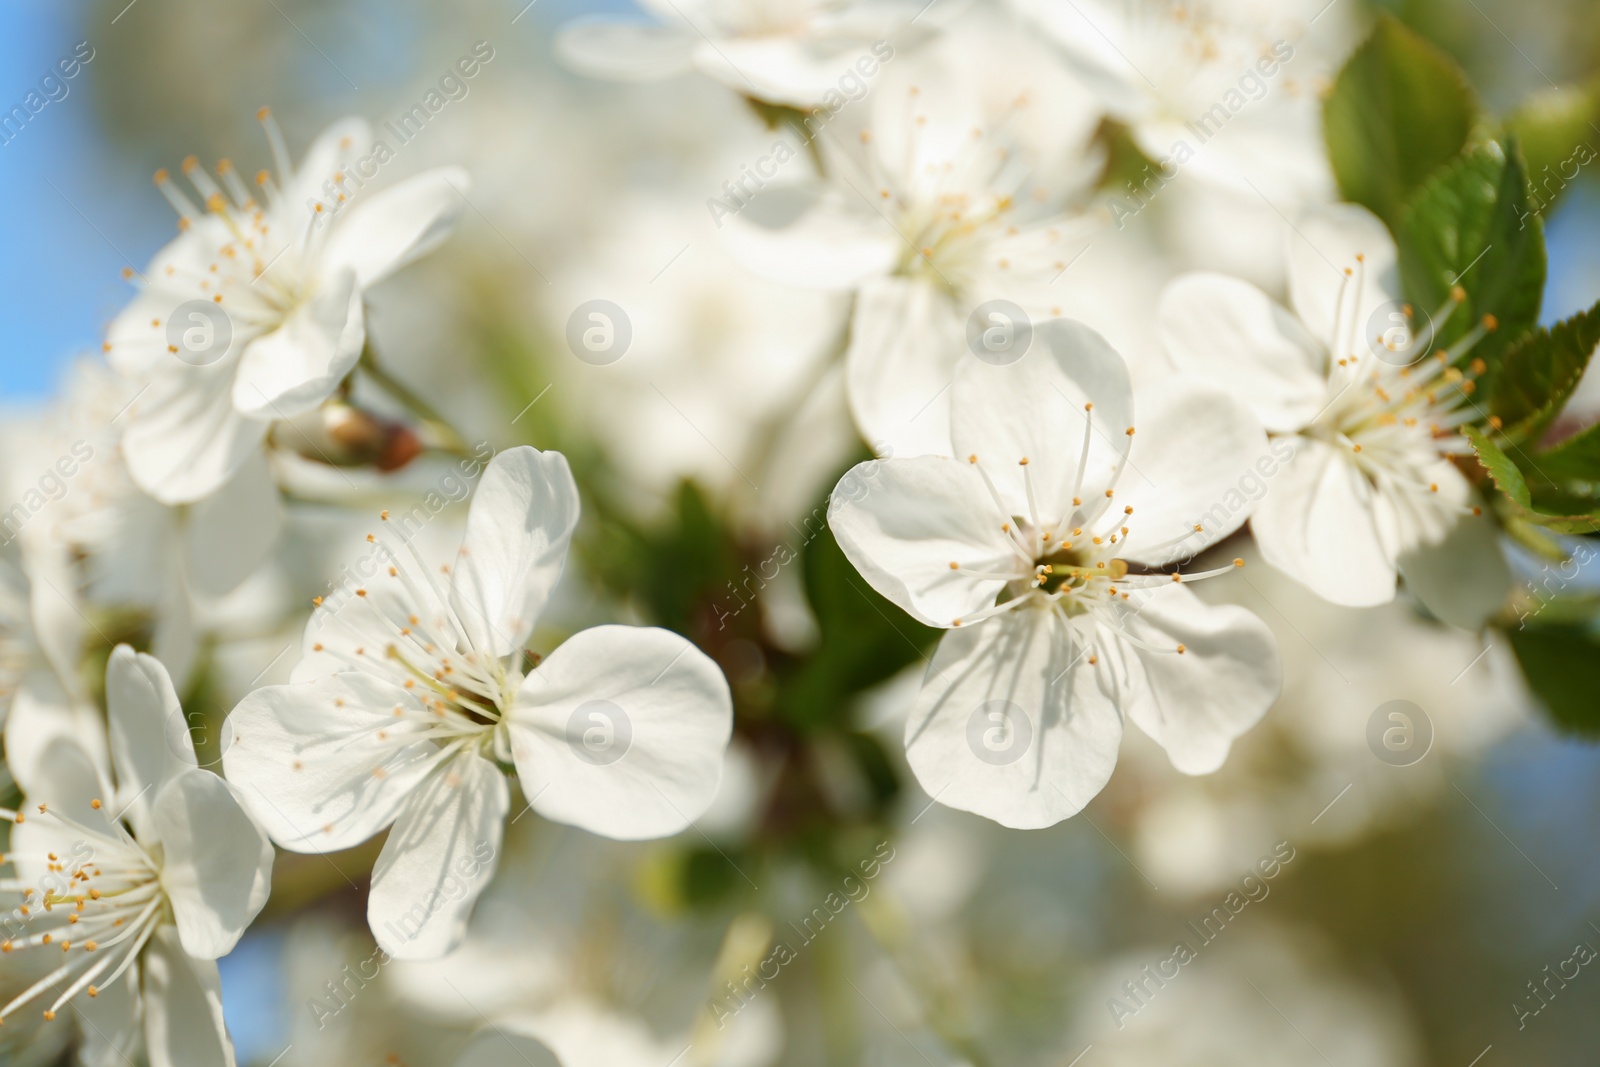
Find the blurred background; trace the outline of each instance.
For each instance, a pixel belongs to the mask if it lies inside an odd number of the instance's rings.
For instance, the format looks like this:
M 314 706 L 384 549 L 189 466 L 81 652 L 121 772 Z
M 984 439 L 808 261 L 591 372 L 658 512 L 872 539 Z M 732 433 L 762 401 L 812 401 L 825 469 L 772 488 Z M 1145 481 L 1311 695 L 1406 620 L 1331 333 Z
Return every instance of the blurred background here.
M 898 711 L 916 676 L 898 673 L 809 733 L 742 721 L 720 810 L 688 838 L 644 847 L 604 842 L 530 818 L 511 828 L 505 861 L 461 955 L 431 967 L 394 965 L 331 1019 L 308 1007 L 346 967 L 372 956 L 359 895 L 372 854 L 281 861 L 273 903 L 222 972 L 241 1064 L 450 1063 L 448 1049 L 487 1014 L 527 1012 L 616 1045 L 593 1063 L 668 1063 L 695 1027 L 715 1026 L 724 981 L 766 955 L 772 926 L 808 912 L 854 860 L 893 840 L 879 885 L 735 1019 L 719 1063 L 1227 1064 L 1592 1065 L 1600 1058 L 1600 967 L 1546 983 L 1583 944 L 1600 944 L 1600 751 L 1546 727 L 1495 640 L 1441 630 L 1403 604 L 1362 612 L 1325 606 L 1259 567 L 1251 585 L 1213 594 L 1249 602 L 1280 634 L 1290 694 L 1213 777 L 1185 779 L 1132 736 L 1112 784 L 1078 819 L 1025 835 L 929 803 L 902 765 Z M 223 6 L 198 0 L 8 0 L 0 25 L 0 108 L 18 101 L 83 41 L 93 53 L 77 77 L 0 150 L 0 394 L 13 412 L 48 401 L 72 358 L 97 350 L 105 325 L 130 295 L 119 272 L 142 265 L 172 233 L 173 214 L 149 178 L 191 153 L 255 168 L 268 158 L 254 112 L 269 103 L 297 156 L 328 121 L 358 112 L 379 125 L 407 109 L 480 40 L 494 56 L 385 172 L 386 183 L 448 161 L 465 165 L 475 181 L 461 231 L 442 251 L 375 295 L 372 330 L 387 359 L 471 435 L 561 448 L 576 458 L 587 509 L 615 524 L 592 532 L 583 562 L 602 596 L 657 618 L 675 608 L 669 575 L 628 575 L 629 554 L 733 578 L 820 496 L 859 446 L 830 406 L 789 424 L 800 446 L 793 485 L 753 499 L 731 457 L 760 451 L 767 416 L 809 382 L 839 330 L 839 301 L 751 279 L 721 249 L 703 201 L 769 142 L 759 115 L 723 87 L 694 75 L 651 85 L 599 84 L 562 71 L 551 57 L 553 29 L 576 15 L 631 7 L 564 0 L 235 0 Z M 1600 67 L 1600 8 L 1590 0 L 1422 0 L 1385 6 L 1459 59 L 1495 114 L 1553 86 L 1591 85 Z M 1588 306 L 1600 292 L 1600 185 L 1589 167 L 1549 217 L 1548 321 Z M 617 301 L 635 320 L 636 352 L 603 378 L 559 347 L 568 311 L 591 297 Z M 785 642 L 743 635 L 719 650 L 745 708 L 759 708 Z M 1390 700 L 1408 700 L 1431 740 L 1414 761 L 1382 760 L 1368 740 L 1372 718 Z M 810 620 L 775 597 L 766 623 L 803 647 Z M 1251 899 L 1213 942 L 1200 937 L 1201 921 L 1235 891 Z M 1182 941 L 1197 955 L 1165 986 L 1144 977 Z M 571 588 L 561 626 L 612 615 Z M 1338 17 L 1359 28 L 1375 8 L 1339 0 Z M 312 545 L 338 522 L 311 515 L 300 519 Z M 280 563 L 291 587 L 314 555 Z M 271 653 L 237 652 L 245 678 Z

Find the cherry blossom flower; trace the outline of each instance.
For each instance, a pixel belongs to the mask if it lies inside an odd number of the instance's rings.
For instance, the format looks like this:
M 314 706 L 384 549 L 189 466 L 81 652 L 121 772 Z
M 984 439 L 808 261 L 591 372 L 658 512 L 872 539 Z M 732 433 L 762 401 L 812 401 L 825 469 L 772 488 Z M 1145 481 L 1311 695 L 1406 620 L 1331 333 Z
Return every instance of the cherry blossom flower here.
M 1268 5 L 1248 0 L 1158 0 L 1154 3 L 1096 0 L 1059 4 L 1044 0 L 1014 0 L 1063 50 L 1070 66 L 1101 99 L 1108 115 L 1124 124 L 1140 150 L 1152 161 L 1167 161 L 1206 184 L 1256 199 L 1321 200 L 1333 195 L 1333 181 L 1322 140 L 1319 90 L 1331 82 L 1329 56 L 1320 54 L 1308 30 L 1321 5 L 1278 2 Z
M 180 236 L 158 252 L 139 279 L 140 293 L 111 325 L 104 349 L 115 370 L 147 387 L 128 412 L 124 448 L 133 480 L 164 503 L 190 503 L 214 492 L 258 452 L 273 423 L 306 413 L 325 401 L 357 364 L 365 342 L 364 291 L 443 241 L 461 210 L 468 177 L 456 167 L 433 170 L 361 199 L 357 179 L 388 157 L 365 121 L 354 117 L 335 123 L 316 140 L 298 170 L 291 168 L 283 136 L 266 108 L 260 112 L 278 172 L 259 171 L 252 193 L 229 161 L 219 162 L 215 179 L 191 156 L 181 168 L 202 201 L 198 207 L 161 170 L 155 182 L 180 215 Z
M 830 93 L 839 96 L 860 81 L 856 66 L 864 57 L 872 66 L 895 55 L 889 37 L 902 41 L 919 12 L 916 3 L 875 0 L 642 0 L 641 7 L 661 21 L 652 23 L 601 15 L 574 20 L 561 28 L 556 41 L 557 54 L 572 68 L 594 77 L 620 81 L 655 80 L 697 69 L 731 89 L 755 99 L 804 109 L 823 104 Z
M 1018 362 L 998 367 L 968 360 L 957 369 L 952 401 L 953 458 L 937 456 L 870 461 L 854 469 L 859 492 L 835 492 L 828 520 L 846 555 L 875 589 L 927 625 L 946 628 L 906 725 L 907 756 L 921 784 L 937 801 L 1022 828 L 1047 826 L 1075 814 L 1103 787 L 1114 767 L 1125 713 L 1163 746 L 1180 771 L 1204 774 L 1220 766 L 1233 739 L 1256 722 L 1279 693 L 1280 669 L 1272 634 L 1253 614 L 1234 606 L 1211 606 L 1181 586 L 1234 568 L 1186 574 L 1162 569 L 1193 552 L 1197 523 L 1266 449 L 1261 429 L 1242 403 L 1209 386 L 1178 377 L 1140 397 L 1143 424 L 1135 436 L 1133 399 L 1124 362 L 1099 336 L 1077 322 L 1059 321 L 1041 327 L 1035 349 Z M 1243 510 L 1205 536 L 1217 539 L 1243 523 Z
M 292 851 L 325 852 L 348 848 L 390 827 L 374 872 L 367 917 L 380 946 L 397 959 L 443 955 L 459 942 L 474 901 L 492 876 L 511 795 L 501 765 L 513 764 L 530 807 L 546 817 L 618 839 L 656 838 L 681 831 L 711 804 L 731 728 L 731 697 L 720 670 L 685 639 L 664 629 L 601 625 L 576 634 L 541 660 L 523 649 L 560 575 L 580 505 L 564 456 L 523 446 L 501 453 L 486 468 L 469 511 L 465 536 L 454 566 L 431 567 L 411 542 L 388 527 L 368 537 L 385 564 L 376 582 L 320 604 L 306 629 L 304 656 L 291 683 L 251 691 L 230 716 L 234 737 L 223 764 L 275 841 Z
M 0 885 L 22 897 L 8 924 L 0 952 L 47 952 L 59 965 L 0 1009 L 0 1017 L 41 1002 L 46 1022 L 69 1004 L 83 1015 L 85 1050 L 130 1057 L 141 1040 L 153 1067 L 182 1067 L 195 1063 L 234 1064 L 233 1048 L 223 1023 L 216 959 L 230 952 L 267 899 L 273 854 L 271 844 L 240 805 L 230 784 L 199 767 L 176 693 L 161 662 L 123 645 L 111 654 L 106 681 L 114 788 L 85 747 L 59 737 L 41 753 L 30 778 L 35 784 L 21 810 L 2 813 L 14 825 L 9 859 L 16 873 Z
M 753 272 L 798 286 L 855 291 L 846 362 L 848 402 L 860 432 L 881 454 L 912 455 L 945 450 L 949 443 L 947 390 L 956 361 L 969 350 L 969 322 L 1008 331 L 1021 352 L 1032 323 L 1063 315 L 1115 330 L 1106 312 L 1107 268 L 1066 274 L 1108 226 L 1109 215 L 1090 206 L 1091 189 L 1103 159 L 1088 148 L 1098 117 L 1090 95 L 1036 46 L 1000 32 L 979 27 L 886 74 L 858 115 L 846 114 L 814 136 L 827 178 L 768 186 L 720 227 L 726 244 Z M 978 62 L 973 54 L 1006 56 L 1007 66 Z M 1012 305 L 998 320 L 988 309 L 997 300 Z M 1012 355 L 1009 338 L 998 358 Z
M 1495 325 L 1489 317 L 1449 350 L 1427 351 L 1432 334 L 1456 311 L 1454 297 L 1425 324 L 1409 325 L 1400 296 L 1396 246 L 1381 222 L 1363 207 L 1341 205 L 1309 212 L 1289 237 L 1290 312 L 1248 283 L 1221 275 L 1195 274 L 1176 279 L 1164 294 L 1159 312 L 1166 346 L 1180 368 L 1207 376 L 1250 404 L 1270 434 L 1292 436 L 1296 456 L 1270 484 L 1250 523 L 1265 560 L 1333 603 L 1359 607 L 1384 603 L 1394 598 L 1397 573 L 1436 616 L 1465 628 L 1477 628 L 1500 606 L 1510 588 L 1510 571 L 1498 543 L 1497 527 L 1476 503 L 1476 494 L 1453 460 L 1470 456 L 1470 445 L 1457 429 L 1487 417 L 1471 399 L 1482 362 L 1463 363 L 1473 344 Z

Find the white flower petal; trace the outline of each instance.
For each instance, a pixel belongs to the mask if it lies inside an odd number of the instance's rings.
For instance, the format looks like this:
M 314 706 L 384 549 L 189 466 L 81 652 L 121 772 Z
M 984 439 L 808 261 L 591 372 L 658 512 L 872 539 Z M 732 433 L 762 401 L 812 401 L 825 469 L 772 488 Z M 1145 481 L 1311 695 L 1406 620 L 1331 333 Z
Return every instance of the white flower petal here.
M 1130 561 L 1156 566 L 1194 555 L 1244 525 L 1254 501 L 1243 495 L 1240 485 L 1260 483 L 1258 460 L 1272 465 L 1266 435 L 1248 407 L 1241 401 L 1209 384 L 1181 376 L 1170 378 L 1136 395 L 1138 428 L 1130 458 L 1130 468 L 1120 481 L 1117 502 L 1134 510 L 1123 519 L 1130 531 L 1121 554 Z
M 111 795 L 91 756 L 73 737 L 57 735 L 44 744 L 33 758 L 28 770 L 25 795 L 29 803 L 42 803 L 75 822 L 113 838 L 117 836 L 104 803 L 97 811 L 91 801 Z M 15 865 L 17 877 L 34 886 L 51 876 L 54 865 L 47 857 L 52 853 L 81 862 L 93 856 L 93 851 L 79 830 L 55 819 L 30 818 L 12 827 L 8 859 Z
M 241 355 L 232 392 L 233 405 L 245 417 L 264 420 L 287 419 L 305 413 L 325 401 L 357 364 L 365 341 L 362 295 L 353 271 L 341 269 L 324 277 L 312 297 L 295 309 L 278 328 L 247 343 Z
M 500 452 L 486 467 L 469 510 L 466 531 L 454 570 L 451 591 L 452 604 L 475 647 L 501 657 L 521 649 L 560 576 L 580 508 L 576 486 L 564 455 L 521 446 Z
M 593 78 L 620 81 L 648 81 L 670 77 L 690 70 L 695 43 L 698 39 L 688 27 L 661 26 L 635 20 L 596 15 L 573 20 L 563 25 L 555 34 L 554 47 L 557 58 L 570 69 Z
M 509 801 L 509 787 L 496 765 L 469 751 L 441 766 L 425 786 L 416 792 L 397 818 L 374 867 L 368 903 L 368 923 L 381 949 L 397 959 L 435 959 L 459 945 L 475 902 L 494 874 Z
M 755 274 L 790 285 L 823 289 L 850 289 L 890 272 L 905 245 L 893 228 L 858 197 L 819 182 L 805 185 L 770 185 L 741 205 L 724 197 L 715 198 L 717 226 L 729 251 Z
M 1163 343 L 1179 369 L 1204 376 L 1251 406 L 1268 431 L 1291 432 L 1303 427 L 1318 414 L 1326 400 L 1327 387 L 1324 376 L 1325 342 L 1314 339 L 1294 316 L 1249 282 L 1218 274 L 1198 273 L 1181 276 L 1168 285 L 1161 296 L 1159 314 Z
M 335 272 L 346 267 L 354 272 L 358 288 L 366 289 L 438 246 L 453 230 L 465 206 L 471 182 L 467 172 L 457 166 L 434 169 L 372 194 L 370 199 L 358 199 L 333 222 L 323 254 L 324 269 Z
M 236 1065 L 233 1047 L 224 1024 L 219 973 L 215 961 L 194 959 L 184 953 L 175 927 L 162 926 L 153 934 L 142 953 L 146 1051 L 152 1067 L 194 1067 L 201 1064 L 228 1067 Z
M 951 405 L 952 440 L 958 459 L 975 455 L 1015 516 L 1030 517 L 1022 460 L 1028 460 L 1026 475 L 1032 480 L 1041 523 L 1061 522 L 1077 512 L 1083 525 L 1109 506 L 1106 491 L 1114 485 L 1132 439 L 1127 432 L 1134 424 L 1130 382 L 1125 362 L 1097 333 L 1080 323 L 1063 319 L 1036 325 L 1028 352 L 1013 363 L 996 366 L 974 359 L 963 359 L 957 370 Z M 1089 446 L 1082 485 L 1077 477 L 1085 439 Z M 1080 508 L 1073 505 L 1074 496 L 1084 501 Z
M 40 666 L 27 671 L 20 680 L 5 718 L 3 735 L 6 767 L 24 794 L 44 794 L 44 755 L 58 739 L 64 739 L 87 753 L 102 783 L 109 781 L 110 765 L 108 747 L 102 715 L 95 704 L 68 696 L 54 672 Z M 102 798 L 114 795 L 109 785 L 103 783 L 96 794 Z
M 684 638 L 663 629 L 609 625 L 583 630 L 558 647 L 524 680 L 510 717 L 512 753 L 524 791 L 540 815 L 616 839 L 642 839 L 676 834 L 707 809 L 716 793 L 732 722 L 731 697 L 720 668 Z
M 1252 517 L 1252 531 L 1265 561 L 1333 603 L 1354 607 L 1372 606 L 1393 600 L 1396 571 L 1379 535 L 1372 488 L 1351 460 L 1324 441 L 1300 437 L 1295 439 L 1296 454 L 1276 475 Z
M 1499 526 L 1487 515 L 1463 515 L 1442 541 L 1418 546 L 1400 554 L 1397 567 L 1408 588 L 1436 618 L 1467 630 L 1480 630 L 1500 610 L 1512 588 L 1512 573 L 1501 544 Z
M 276 542 L 285 522 L 278 491 L 265 456 L 258 452 L 246 460 L 235 475 L 219 491 L 189 507 L 185 532 L 189 577 L 199 592 L 218 597 L 233 590 L 257 569 Z
M 1121 613 L 1121 629 L 1149 648 L 1138 648 L 1120 639 L 1117 625 L 1102 626 L 1100 644 L 1109 660 L 1118 661 L 1128 686 L 1121 691 L 1121 706 L 1145 733 L 1162 745 L 1177 769 L 1188 774 L 1207 774 L 1221 766 L 1234 739 L 1256 725 L 1279 695 L 1283 676 L 1276 643 L 1270 630 L 1254 613 L 1235 605 L 1210 606 L 1179 585 L 1154 589 L 1146 606 Z
M 242 417 L 233 403 L 236 361 L 226 359 L 208 366 L 171 366 L 156 376 L 131 408 L 121 447 L 131 476 L 138 486 L 164 504 L 194 503 L 220 489 L 260 447 L 269 422 Z
M 334 121 L 313 141 L 291 179 L 278 175 L 279 182 L 286 182 L 285 201 L 297 211 L 310 210 L 305 206 L 314 200 L 327 202 L 335 199 L 336 194 L 330 195 L 327 185 L 353 161 L 372 153 L 373 133 L 368 121 L 358 116 L 349 116 Z M 304 225 L 307 217 L 299 214 L 297 221 Z
M 1383 223 L 1366 208 L 1353 204 L 1331 204 L 1310 209 L 1287 234 L 1289 292 L 1293 308 L 1312 336 L 1331 348 L 1366 352 L 1374 339 L 1366 335 L 1380 307 L 1401 297 L 1396 245 Z M 1334 338 L 1335 319 L 1346 339 Z M 1418 312 L 1430 314 L 1437 309 L 1420 308 Z
M 694 62 L 698 68 L 735 91 L 771 103 L 787 105 L 805 111 L 813 109 L 830 91 L 839 95 L 841 78 L 858 58 L 869 50 L 868 42 L 852 40 L 822 42 L 789 36 L 774 35 L 726 38 L 717 42 L 701 41 L 694 48 Z
M 952 372 L 964 350 L 963 327 L 949 298 L 928 282 L 900 277 L 867 280 L 858 293 L 846 359 L 847 393 L 851 411 L 861 433 L 878 455 L 909 456 L 950 453 L 949 410 Z
M 906 726 L 907 758 L 922 788 L 939 803 L 978 814 L 1012 828 L 1027 829 L 1052 825 L 1077 813 L 1104 787 L 1115 765 L 1122 731 L 1120 715 L 1100 687 L 1080 641 L 1069 646 L 1068 628 L 1059 614 L 1044 606 L 1025 606 L 972 626 L 947 632 L 936 652 Z
M 100 987 L 95 998 L 77 997 L 70 1003 L 87 1024 L 81 1028 L 82 1043 L 78 1053 L 79 1067 L 126 1067 L 128 1052 L 139 1045 L 143 1032 L 143 1013 L 137 984 L 139 973 L 136 965 L 110 985 Z
M 843 477 L 830 499 L 828 523 L 846 556 L 871 586 L 913 616 L 932 626 L 948 627 L 956 617 L 993 605 L 1006 580 L 978 575 L 1027 571 L 1010 536 L 1001 527 L 1011 519 L 998 513 L 978 471 L 965 461 L 936 456 L 862 462 Z
M 127 804 L 127 815 L 137 829 L 148 825 L 154 801 L 170 781 L 198 765 L 185 714 L 163 663 L 126 645 L 118 645 L 109 659 L 106 678 L 106 694 L 111 751 L 117 778 L 119 807 Z
M 267 900 L 274 853 L 265 833 L 252 821 L 227 783 L 209 771 L 193 770 L 175 776 L 160 791 L 151 810 L 154 838 L 163 848 L 162 885 L 170 901 L 184 952 L 198 959 L 216 959 L 230 952 Z
M 345 672 L 312 681 L 265 687 L 250 692 L 228 717 L 231 743 L 223 755 L 224 771 L 252 815 L 278 845 L 297 852 L 320 853 L 350 848 L 374 835 L 393 822 L 409 795 L 437 764 L 437 745 L 419 736 L 407 743 L 408 738 L 426 731 L 416 720 L 423 710 L 409 692 L 360 672 Z

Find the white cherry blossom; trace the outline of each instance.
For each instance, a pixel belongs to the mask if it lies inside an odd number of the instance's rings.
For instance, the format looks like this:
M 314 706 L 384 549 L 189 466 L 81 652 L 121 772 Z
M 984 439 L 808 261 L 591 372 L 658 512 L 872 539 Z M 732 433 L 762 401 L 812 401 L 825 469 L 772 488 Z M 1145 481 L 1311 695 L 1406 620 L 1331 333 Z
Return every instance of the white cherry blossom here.
M 1137 146 L 1151 161 L 1169 160 L 1205 184 L 1257 199 L 1321 200 L 1333 195 L 1333 181 L 1322 140 L 1320 90 L 1331 83 L 1331 65 L 1311 30 L 1317 7 L 1279 0 L 1270 6 L 1245 0 L 1085 0 L 1014 0 L 1063 50 L 1071 67 L 1099 96 L 1108 115 L 1126 125 Z
M 470 508 L 464 540 L 453 566 L 435 567 L 386 519 L 369 539 L 383 565 L 374 583 L 321 603 L 306 629 L 304 655 L 291 683 L 254 690 L 232 712 L 233 742 L 223 761 L 274 841 L 296 852 L 325 852 L 347 848 L 390 828 L 374 872 L 367 917 L 380 946 L 397 959 L 438 957 L 460 942 L 472 905 L 494 872 L 511 793 L 500 765 L 513 764 L 529 804 L 538 814 L 614 838 L 635 839 L 676 834 L 708 807 L 715 793 L 733 716 L 727 683 L 713 662 L 679 635 L 656 628 L 607 625 L 580 631 L 541 660 L 523 648 L 558 579 L 580 507 L 565 457 L 523 446 L 498 454 L 485 470 Z
M 829 94 L 842 95 L 841 78 L 861 80 L 855 65 L 863 58 L 885 58 L 884 48 L 891 37 L 903 44 L 919 12 L 917 3 L 888 0 L 641 0 L 641 7 L 660 21 L 653 23 L 606 15 L 583 17 L 561 27 L 556 40 L 557 53 L 571 68 L 594 77 L 622 81 L 658 80 L 697 69 L 735 91 L 755 99 L 802 109 L 822 105 Z
M 128 412 L 124 447 L 133 479 L 163 503 L 186 503 L 210 496 L 257 453 L 274 422 L 293 418 L 319 406 L 355 368 L 366 339 L 364 291 L 444 240 L 461 210 L 468 176 L 457 168 L 438 168 L 376 193 L 358 192 L 359 179 L 387 157 L 364 119 L 337 121 L 315 141 L 299 169 L 292 169 L 282 134 L 265 108 L 261 114 L 278 172 L 258 171 L 252 192 L 229 161 L 219 162 L 215 179 L 191 156 L 181 168 L 199 195 L 198 207 L 161 170 L 155 182 L 179 214 L 181 235 L 160 251 L 138 278 L 141 292 L 111 325 L 104 350 L 115 369 L 146 388 Z
M 1253 614 L 1233 606 L 1211 607 L 1182 585 L 1232 568 L 1186 574 L 1163 569 L 1193 553 L 1197 531 L 1214 541 L 1244 522 L 1243 510 L 1219 527 L 1199 531 L 1195 520 L 1226 494 L 1266 448 L 1261 428 L 1240 402 L 1213 388 L 1180 378 L 1141 396 L 1138 435 L 1126 366 L 1104 340 L 1078 322 L 1047 323 L 1024 359 L 1000 368 L 969 359 L 958 368 L 952 391 L 952 458 L 938 456 L 870 461 L 856 468 L 833 497 L 828 520 L 846 555 L 875 589 L 924 623 L 946 629 L 905 727 L 908 760 L 925 790 L 940 803 L 975 812 L 1012 827 L 1043 827 L 1075 814 L 1104 786 L 1114 766 L 1125 714 L 1162 745 L 1180 771 L 1203 774 L 1219 767 L 1233 738 L 1253 725 L 1277 696 L 1281 675 L 1272 634 Z
M 1011 34 L 980 25 L 885 73 L 870 99 L 821 128 L 812 141 L 827 174 L 824 179 L 768 186 L 719 228 L 730 249 L 757 274 L 799 286 L 855 292 L 845 369 L 849 406 L 862 435 L 883 454 L 911 455 L 945 450 L 949 445 L 948 386 L 956 361 L 969 350 L 969 322 L 978 314 L 980 328 L 1022 331 L 1051 317 L 1071 317 L 1114 331 L 1120 326 L 1106 314 L 1107 270 L 1095 257 L 1076 268 L 1110 218 L 1090 205 L 1091 188 L 1103 160 L 1088 147 L 1098 118 L 1090 95 L 1040 49 Z M 1017 309 L 998 317 L 981 307 L 1002 299 Z M 1003 56 L 1003 66 L 979 61 Z
M 35 578 L 35 595 L 64 601 L 55 613 L 81 628 L 84 616 L 114 612 L 149 632 L 149 647 L 183 687 L 199 638 L 195 608 L 233 590 L 261 564 L 283 529 L 282 508 L 264 455 L 253 455 L 216 493 L 189 507 L 172 507 L 155 500 L 132 481 L 120 445 L 121 416 L 139 390 L 103 365 L 86 359 L 73 364 L 60 401 L 39 413 L 0 426 L 0 498 L 17 501 L 0 519 Z
M 1408 325 L 1400 293 L 1396 246 L 1381 222 L 1363 207 L 1342 205 L 1310 211 L 1289 237 L 1290 311 L 1247 282 L 1216 274 L 1193 274 L 1174 281 L 1163 296 L 1159 314 L 1166 345 L 1178 367 L 1207 376 L 1250 404 L 1270 434 L 1293 437 L 1295 456 L 1271 482 L 1250 523 L 1265 560 L 1333 603 L 1360 608 L 1393 600 L 1397 574 L 1436 616 L 1457 625 L 1477 629 L 1501 605 L 1510 586 L 1510 571 L 1498 543 L 1497 527 L 1477 503 L 1477 494 L 1453 461 L 1472 453 L 1458 427 L 1488 418 L 1471 399 L 1482 363 L 1464 361 L 1472 346 L 1494 322 L 1479 323 L 1452 348 L 1427 351 L 1432 334 L 1457 310 L 1455 300 Z
M 271 844 L 240 805 L 230 784 L 199 767 L 170 678 L 159 662 L 124 645 L 112 652 L 106 682 L 114 783 L 107 780 L 96 759 L 72 738 L 58 737 L 40 753 L 28 776 L 31 786 L 22 809 L 2 815 L 14 824 L 8 860 L 16 871 L 0 888 L 21 894 L 0 952 L 48 954 L 56 964 L 48 974 L 0 1008 L 0 1017 L 34 1004 L 50 1023 L 67 1004 L 83 1014 L 85 1053 L 131 1058 L 141 1042 L 153 1067 L 235 1063 L 222 1015 L 216 959 L 230 952 L 267 899 L 273 854 Z

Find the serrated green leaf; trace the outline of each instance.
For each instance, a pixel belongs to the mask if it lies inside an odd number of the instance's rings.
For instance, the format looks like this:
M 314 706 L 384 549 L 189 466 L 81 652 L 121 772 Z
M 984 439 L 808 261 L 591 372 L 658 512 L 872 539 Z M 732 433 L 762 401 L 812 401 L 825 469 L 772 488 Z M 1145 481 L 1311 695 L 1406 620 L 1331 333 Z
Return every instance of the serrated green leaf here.
M 1437 344 L 1450 345 L 1492 315 L 1497 324 L 1471 351 L 1489 365 L 1488 377 L 1480 386 L 1485 396 L 1492 396 L 1496 368 L 1504 351 L 1536 325 L 1546 276 L 1546 257 L 1541 220 L 1529 208 L 1524 172 L 1519 156 L 1492 142 L 1475 147 L 1429 180 L 1407 208 L 1398 233 L 1402 279 L 1407 298 L 1426 312 L 1446 306 L 1456 285 L 1466 292 L 1466 302 L 1449 310 L 1447 321 L 1437 325 Z
M 1600 738 L 1600 640 L 1585 627 L 1574 625 L 1540 625 L 1508 630 L 1508 636 L 1530 688 L 1541 700 L 1555 724 L 1564 731 L 1591 738 Z
M 1489 411 L 1502 420 L 1504 436 L 1517 442 L 1537 438 L 1557 416 L 1578 385 L 1600 340 L 1600 302 L 1595 306 L 1547 329 L 1539 327 L 1505 353 L 1495 378 Z
M 1516 466 L 1497 445 L 1475 426 L 1463 426 L 1462 431 L 1472 445 L 1478 459 L 1502 493 L 1522 509 L 1528 509 L 1531 504 L 1531 496 L 1525 480 Z
M 1599 138 L 1593 124 L 1600 120 L 1600 81 L 1584 85 L 1550 88 L 1532 95 L 1503 122 L 1505 132 L 1518 140 L 1526 161 L 1534 210 L 1544 216 L 1578 176 L 1580 169 L 1597 158 L 1595 143 Z
M 1461 152 L 1477 118 L 1478 106 L 1465 76 L 1452 58 L 1390 16 L 1381 16 L 1373 32 L 1344 65 L 1324 106 L 1324 126 L 1333 169 L 1344 199 L 1364 204 L 1396 230 L 1405 203 L 1427 178 Z

